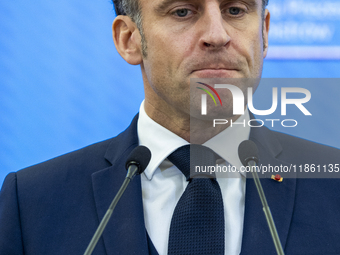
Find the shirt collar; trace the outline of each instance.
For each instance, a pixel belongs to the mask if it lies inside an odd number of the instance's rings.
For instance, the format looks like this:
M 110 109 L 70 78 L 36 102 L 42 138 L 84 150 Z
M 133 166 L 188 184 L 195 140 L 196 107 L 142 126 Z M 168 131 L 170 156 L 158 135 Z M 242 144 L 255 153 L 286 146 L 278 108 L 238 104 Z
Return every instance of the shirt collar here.
M 144 109 L 144 100 L 140 106 L 139 117 L 137 126 L 137 130 L 139 141 L 139 145 L 143 145 L 149 148 L 152 156 L 150 161 L 147 167 L 144 172 L 147 178 L 151 180 L 154 173 L 160 164 L 174 151 L 178 148 L 185 145 L 189 144 L 188 142 L 167 129 L 162 126 L 150 118 L 146 113 Z
M 147 167 L 144 172 L 148 180 L 151 180 L 154 173 L 162 162 L 174 151 L 180 147 L 189 144 L 188 142 L 162 126 L 150 118 L 146 113 L 144 109 L 144 100 L 140 107 L 137 128 L 138 137 L 139 141 L 139 145 L 144 145 L 150 149 L 152 157 Z M 239 124 L 233 128 L 231 127 L 227 128 L 220 133 L 203 144 L 213 150 L 229 163 L 239 169 L 242 165 L 242 164 L 238 156 L 238 145 L 244 140 L 249 140 L 250 128 L 247 124 L 250 118 L 248 110 L 246 110 L 244 115 L 243 115 L 235 122 L 240 123 L 245 123 L 245 127 Z
M 250 131 L 250 127 L 248 124 L 250 118 L 248 110 L 246 108 L 245 114 L 240 116 L 234 123 L 238 123 L 232 127 L 230 126 L 203 144 L 211 149 L 229 163 L 239 169 L 243 166 L 239 158 L 238 153 L 238 147 L 241 142 L 249 139 Z M 245 178 L 246 172 L 240 172 Z

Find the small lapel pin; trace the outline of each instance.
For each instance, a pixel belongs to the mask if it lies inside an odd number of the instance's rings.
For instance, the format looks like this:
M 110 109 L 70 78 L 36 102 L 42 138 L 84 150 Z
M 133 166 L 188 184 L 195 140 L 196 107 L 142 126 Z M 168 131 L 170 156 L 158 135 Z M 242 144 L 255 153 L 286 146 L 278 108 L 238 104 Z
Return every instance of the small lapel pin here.
M 278 182 L 282 182 L 283 180 L 283 178 L 278 174 L 274 175 L 272 175 L 271 178 L 272 179 Z

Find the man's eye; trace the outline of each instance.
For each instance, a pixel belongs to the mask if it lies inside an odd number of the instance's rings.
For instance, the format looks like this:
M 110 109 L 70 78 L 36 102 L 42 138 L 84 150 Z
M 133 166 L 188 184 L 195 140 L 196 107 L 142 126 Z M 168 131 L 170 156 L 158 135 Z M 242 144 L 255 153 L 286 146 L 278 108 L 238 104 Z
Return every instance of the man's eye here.
M 237 7 L 233 7 L 229 8 L 229 13 L 232 15 L 239 15 L 241 11 L 241 9 Z
M 175 11 L 174 14 L 179 17 L 184 17 L 188 15 L 189 11 L 188 9 L 179 9 Z

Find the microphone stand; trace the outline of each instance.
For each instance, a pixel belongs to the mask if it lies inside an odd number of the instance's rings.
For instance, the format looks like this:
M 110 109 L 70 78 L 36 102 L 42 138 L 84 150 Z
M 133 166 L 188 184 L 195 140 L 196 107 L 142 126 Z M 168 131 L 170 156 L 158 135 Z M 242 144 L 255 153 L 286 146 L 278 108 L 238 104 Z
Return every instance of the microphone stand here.
M 109 220 L 110 219 L 114 209 L 120 198 L 124 192 L 128 185 L 132 179 L 138 172 L 139 169 L 137 165 L 133 164 L 129 166 L 128 170 L 127 175 L 121 187 L 113 200 L 110 205 L 99 225 L 88 246 L 84 254 L 85 255 L 91 255 L 95 247 L 105 228 Z
M 284 253 L 276 228 L 272 215 L 265 196 L 262 186 L 257 173 L 256 170 L 255 171 L 251 171 L 252 173 L 253 179 L 255 183 L 258 193 L 262 203 L 263 209 L 271 234 L 276 250 L 278 255 L 284 255 Z M 248 165 L 252 168 L 250 169 L 255 169 L 257 163 L 253 160 L 249 160 Z

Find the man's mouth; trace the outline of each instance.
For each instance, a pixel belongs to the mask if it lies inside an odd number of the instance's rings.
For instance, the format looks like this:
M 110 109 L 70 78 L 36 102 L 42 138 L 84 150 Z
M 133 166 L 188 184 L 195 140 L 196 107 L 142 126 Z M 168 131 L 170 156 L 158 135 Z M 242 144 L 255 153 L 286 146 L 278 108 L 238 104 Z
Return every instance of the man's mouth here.
M 217 69 L 211 68 L 201 68 L 203 69 L 198 69 L 193 71 L 192 73 L 195 77 L 200 78 L 234 78 L 238 74 L 239 70 L 235 69 L 229 69 L 221 68 Z

